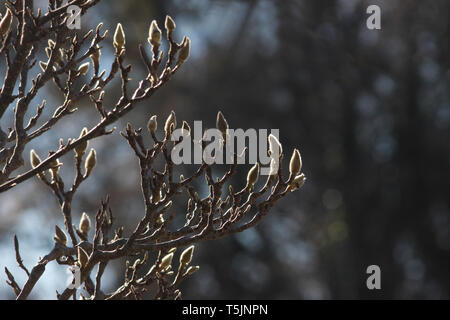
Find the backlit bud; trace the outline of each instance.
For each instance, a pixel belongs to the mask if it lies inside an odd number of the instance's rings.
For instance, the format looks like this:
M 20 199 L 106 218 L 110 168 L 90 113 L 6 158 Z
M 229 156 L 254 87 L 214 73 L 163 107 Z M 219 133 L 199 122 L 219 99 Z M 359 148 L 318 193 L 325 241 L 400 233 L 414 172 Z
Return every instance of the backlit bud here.
M 54 241 L 64 246 L 67 244 L 67 237 L 63 230 L 61 230 L 56 224 L 55 227 L 55 232 Z
M 184 37 L 182 44 L 181 44 L 182 46 L 179 52 L 178 56 L 177 65 L 181 65 L 182 64 L 188 59 L 190 52 L 190 40 L 188 37 Z
M 171 111 L 171 112 L 165 123 L 165 127 L 164 128 L 166 135 L 166 136 L 170 136 L 175 128 L 176 128 L 176 119 L 174 111 Z
M 125 36 L 121 23 L 118 23 L 116 28 L 113 40 L 113 44 L 116 50 L 116 52 L 119 52 L 123 49 L 126 42 Z
M 84 63 L 78 68 L 78 75 L 84 75 L 88 72 L 90 63 L 88 62 Z
M 270 134 L 268 138 L 269 146 L 269 154 L 273 159 L 277 154 L 280 158 L 282 156 L 282 152 L 283 152 L 281 143 L 279 141 L 274 135 Z
M 30 162 L 33 168 L 37 167 L 41 162 L 41 160 L 34 150 L 33 148 L 30 152 Z
M 169 38 L 174 30 L 175 30 L 176 26 L 175 22 L 174 21 L 171 17 L 167 15 L 165 21 L 165 27 L 167 31 L 167 34 L 168 38 Z
M 85 175 L 86 177 L 89 176 L 96 164 L 96 151 L 93 149 L 91 149 L 90 152 L 87 157 L 85 163 Z
M 97 44 L 96 49 L 90 56 L 91 59 L 94 67 L 94 69 L 97 73 L 98 72 L 100 60 L 101 52 L 99 47 Z
M 229 128 L 229 126 L 221 111 L 219 111 L 217 115 L 216 125 L 218 130 L 221 131 L 222 135 L 225 140 L 227 132 L 227 131 Z
M 183 136 L 187 136 L 190 135 L 191 129 L 189 125 L 186 121 L 183 121 L 182 128 L 183 132 Z
M 83 157 L 85 153 L 88 146 L 88 140 L 82 142 L 74 148 L 74 151 L 76 155 L 76 158 L 81 159 L 82 155 Z M 88 129 L 87 128 L 83 128 L 80 134 L 79 138 L 80 138 L 86 135 L 88 131 Z
M 171 266 L 172 261 L 174 254 L 173 252 L 172 252 L 163 257 L 159 266 L 160 270 L 164 270 L 170 266 Z
M 157 117 L 158 116 L 154 115 L 149 119 L 147 126 L 148 126 L 148 131 L 149 129 L 150 133 L 155 133 L 155 132 L 157 128 Z
M 188 266 L 191 261 L 193 256 L 194 248 L 195 248 L 193 245 L 184 250 L 180 256 L 180 264 L 184 266 Z
M 87 235 L 91 228 L 91 221 L 88 215 L 84 212 L 83 212 L 79 225 L 79 229 L 83 234 Z
M 300 153 L 298 150 L 299 149 L 294 149 L 290 162 L 290 164 L 289 169 L 291 177 L 295 177 L 300 171 L 302 166 L 302 161 Z
M 247 177 L 247 184 L 246 188 L 254 189 L 253 188 L 254 185 L 258 179 L 259 175 L 259 163 L 257 162 L 249 171 Z
M 193 274 L 199 270 L 201 268 L 198 266 L 190 266 L 186 271 L 184 274 L 184 277 L 189 276 Z
M 150 26 L 149 30 L 149 34 L 148 41 L 152 46 L 159 47 L 161 44 L 161 31 L 157 24 L 156 20 L 153 20 Z
M 291 184 L 292 190 L 293 192 L 296 188 L 297 189 L 301 188 L 304 184 L 306 180 L 306 176 L 303 173 L 297 176 L 296 176 Z

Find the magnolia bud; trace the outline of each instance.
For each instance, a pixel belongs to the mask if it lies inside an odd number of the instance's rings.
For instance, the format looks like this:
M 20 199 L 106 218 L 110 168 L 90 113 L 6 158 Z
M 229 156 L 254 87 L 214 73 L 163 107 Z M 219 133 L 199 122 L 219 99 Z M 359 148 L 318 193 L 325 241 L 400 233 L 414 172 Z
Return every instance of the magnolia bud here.
M 37 167 L 41 162 L 41 160 L 37 154 L 36 153 L 34 149 L 33 148 L 30 152 L 30 162 L 33 168 Z
M 302 166 L 302 161 L 300 153 L 298 150 L 299 149 L 294 149 L 290 162 L 290 164 L 289 169 L 291 177 L 295 177 L 300 171 Z
M 81 158 L 85 153 L 88 146 L 88 140 L 82 142 L 74 148 L 74 151 L 76 155 L 76 158 L 81 159 Z M 80 138 L 86 135 L 88 131 L 88 130 L 86 127 L 82 129 L 82 130 L 79 137 Z
M 78 75 L 84 75 L 88 72 L 90 63 L 88 62 L 84 63 L 78 68 Z
M 59 159 L 56 159 L 50 162 L 50 171 L 49 169 L 52 179 L 52 180 L 56 180 L 56 178 L 59 172 L 59 169 L 62 164 L 62 163 L 59 162 Z
M 176 117 L 174 111 L 171 111 L 171 113 L 167 119 L 165 123 L 165 127 L 164 128 L 166 135 L 166 136 L 170 136 L 175 128 L 176 126 Z
M 168 254 L 163 257 L 159 266 L 160 271 L 161 270 L 164 270 L 169 267 L 171 266 L 172 261 L 174 254 L 173 252 Z
M 67 242 L 67 237 L 64 231 L 60 229 L 56 224 L 55 226 L 55 232 L 54 241 L 64 246 L 66 246 Z
M 88 215 L 84 212 L 83 212 L 79 225 L 79 229 L 83 234 L 87 235 L 91 228 L 91 221 Z
M 5 16 L 0 20 L 0 34 L 2 37 L 2 38 L 6 36 L 10 29 L 12 21 L 12 13 L 8 7 L 6 10 Z
M 270 134 L 268 138 L 269 146 L 269 154 L 270 156 L 274 155 L 275 157 L 276 153 L 280 158 L 282 156 L 282 152 L 283 152 L 281 143 L 279 141 L 274 135 Z
M 198 271 L 201 268 L 198 266 L 190 266 L 186 271 L 183 276 L 186 277 L 191 275 Z
M 229 128 L 229 126 L 221 111 L 219 111 L 217 115 L 216 125 L 218 130 L 220 130 L 224 139 L 226 138 L 227 131 Z
M 90 152 L 87 157 L 85 163 L 85 175 L 86 177 L 89 176 L 96 164 L 96 151 L 93 149 L 91 149 Z
M 99 67 L 101 52 L 99 47 L 97 44 L 96 49 L 90 56 L 91 59 L 94 67 L 94 70 L 98 71 Z
M 177 26 L 173 20 L 171 16 L 166 16 L 165 26 L 167 31 L 167 34 L 172 33 L 172 32 Z
M 155 132 L 157 128 L 157 116 L 155 115 L 153 115 L 149 120 L 147 125 L 148 129 L 150 132 L 151 133 L 155 133 Z
M 159 47 L 161 44 L 161 31 L 157 24 L 156 20 L 153 20 L 150 26 L 149 30 L 149 34 L 148 41 L 152 46 Z
M 46 69 L 48 64 L 42 61 L 41 62 L 40 60 L 39 65 L 43 72 L 44 70 L 44 73 Z
M 183 132 L 183 136 L 187 136 L 190 135 L 191 129 L 189 125 L 186 121 L 183 121 L 182 128 Z
M 302 173 L 302 174 L 296 176 L 292 182 L 291 185 L 291 187 L 293 187 L 292 191 L 296 189 L 297 189 L 301 188 L 304 184 L 306 180 L 306 176 Z
M 193 245 L 184 250 L 180 256 L 180 264 L 183 266 L 187 266 L 191 261 L 193 256 L 194 248 L 195 248 Z
M 178 57 L 177 65 L 181 65 L 182 64 L 188 59 L 190 52 L 190 40 L 188 37 L 184 37 L 182 44 L 181 44 L 182 46 L 179 52 Z
M 116 50 L 116 52 L 120 52 L 121 50 L 124 46 L 126 42 L 125 36 L 121 23 L 118 23 L 116 28 L 113 40 L 113 44 Z
M 259 163 L 257 162 L 249 171 L 247 177 L 247 184 L 246 188 L 253 189 L 254 184 L 255 184 L 258 179 L 259 175 Z
M 89 259 L 89 257 L 85 250 L 79 246 L 78 247 L 78 261 L 79 263 L 81 268 L 84 268 L 86 266 Z

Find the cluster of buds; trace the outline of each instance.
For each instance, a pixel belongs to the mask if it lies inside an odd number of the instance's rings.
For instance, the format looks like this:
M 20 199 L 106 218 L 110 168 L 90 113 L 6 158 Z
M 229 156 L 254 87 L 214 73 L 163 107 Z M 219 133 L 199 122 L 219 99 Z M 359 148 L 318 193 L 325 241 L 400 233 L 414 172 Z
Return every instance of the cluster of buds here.
M 51 161 L 49 171 L 53 181 L 55 181 L 57 178 L 59 172 L 59 168 L 62 166 L 62 162 L 61 164 L 58 159 Z M 40 165 L 42 161 L 33 148 L 31 151 L 30 149 L 30 162 L 33 169 Z M 45 175 L 42 171 L 36 175 L 42 180 L 46 179 L 45 178 Z

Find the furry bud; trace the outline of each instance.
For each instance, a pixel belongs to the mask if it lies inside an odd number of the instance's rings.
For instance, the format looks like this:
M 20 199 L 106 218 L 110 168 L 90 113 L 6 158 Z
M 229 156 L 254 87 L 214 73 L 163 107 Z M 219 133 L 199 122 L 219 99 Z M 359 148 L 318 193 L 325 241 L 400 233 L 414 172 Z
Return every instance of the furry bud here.
M 83 212 L 79 225 L 79 229 L 83 234 L 87 235 L 91 228 L 91 221 L 88 215 L 84 212 Z
M 193 256 L 194 248 L 195 248 L 193 245 L 184 250 L 180 256 L 180 264 L 183 266 L 188 266 L 191 261 Z
M 184 63 L 188 58 L 190 54 L 190 38 L 188 37 L 184 37 L 182 44 L 181 44 L 182 46 L 179 52 L 178 56 L 177 65 L 180 65 Z
M 124 33 L 121 23 L 118 23 L 115 31 L 113 40 L 113 44 L 116 50 L 116 52 L 120 52 L 123 49 L 126 42 L 125 34 Z
M 157 24 L 156 20 L 153 20 L 150 26 L 149 30 L 149 34 L 148 41 L 152 46 L 159 47 L 161 44 L 161 31 Z
M 186 277 L 191 275 L 198 271 L 201 268 L 198 266 L 190 266 L 186 271 L 183 276 Z
M 88 72 L 90 64 L 91 63 L 87 62 L 80 65 L 80 67 L 78 69 L 78 75 L 80 76 L 84 75 Z
M 292 189 L 291 190 L 293 191 L 302 187 L 304 184 L 306 180 L 306 176 L 302 173 L 302 174 L 296 176 L 292 182 L 291 185 Z
M 227 131 L 229 128 L 229 126 L 221 111 L 219 111 L 217 115 L 216 125 L 218 130 L 221 131 L 222 135 L 225 140 L 227 132 Z
M 74 148 L 74 150 L 77 159 L 81 159 L 84 155 L 88 146 L 88 140 L 81 142 L 79 145 Z M 80 138 L 86 135 L 88 131 L 88 130 L 86 127 L 82 129 L 82 130 L 79 137 Z
M 161 270 L 165 270 L 165 269 L 170 267 L 171 265 L 174 254 L 173 252 L 168 254 L 163 257 L 159 266 L 160 271 Z
M 254 189 L 253 188 L 254 185 L 258 179 L 259 175 L 259 163 L 257 162 L 249 171 L 247 177 L 247 184 L 246 188 Z
M 171 113 L 167 119 L 165 123 L 165 127 L 164 128 L 166 135 L 166 136 L 170 136 L 175 128 L 176 128 L 176 117 L 174 111 L 171 111 Z
M 300 153 L 298 149 L 294 149 L 292 156 L 290 161 L 289 170 L 291 177 L 295 177 L 300 171 L 302 166 L 302 161 Z
M 86 177 L 89 176 L 96 164 L 96 151 L 93 149 L 91 149 L 90 152 L 87 157 L 85 163 L 85 175 Z
M 176 27 L 176 25 L 173 19 L 168 15 L 167 14 L 165 21 L 165 27 L 167 31 L 167 37 L 169 38 L 175 29 Z
M 155 132 L 157 128 L 157 116 L 155 115 L 153 115 L 149 120 L 147 125 L 148 129 L 150 132 L 151 133 L 155 133 Z
M 274 135 L 270 134 L 268 138 L 269 146 L 269 154 L 272 158 L 272 155 L 278 154 L 279 157 L 281 157 L 283 152 L 281 143 L 279 141 Z
M 90 56 L 91 59 L 94 67 L 94 70 L 98 71 L 99 67 L 100 61 L 101 52 L 99 47 L 97 44 L 96 49 Z
M 183 132 L 183 136 L 187 136 L 190 135 L 191 131 L 191 129 L 189 125 L 186 121 L 183 121 L 182 128 Z
M 66 246 L 67 242 L 67 237 L 64 231 L 60 229 L 56 224 L 55 226 L 55 232 L 54 241 L 64 246 Z
M 34 149 L 33 148 L 30 152 L 30 162 L 33 168 L 37 167 L 41 162 L 41 159 L 39 157 L 36 153 Z

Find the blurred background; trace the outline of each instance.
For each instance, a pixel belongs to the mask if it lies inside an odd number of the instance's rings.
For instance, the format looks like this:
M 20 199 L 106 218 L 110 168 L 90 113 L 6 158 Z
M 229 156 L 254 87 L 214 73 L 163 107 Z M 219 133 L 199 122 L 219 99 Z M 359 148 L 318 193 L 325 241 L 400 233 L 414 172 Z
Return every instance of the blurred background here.
M 365 298 L 406 299 L 450 298 L 450 81 L 450 2 L 446 0 L 421 1 L 297 0 L 173 0 L 104 1 L 81 19 L 84 32 L 102 22 L 111 33 L 102 50 L 102 67 L 108 69 L 112 60 L 111 37 L 118 22 L 123 24 L 127 39 L 127 62 L 133 64 L 133 83 L 145 76 L 145 69 L 139 58 L 137 43 L 146 43 L 149 24 L 155 18 L 162 28 L 167 13 L 178 23 L 175 35 L 179 41 L 185 34 L 191 38 L 192 54 L 188 61 L 167 86 L 116 125 L 121 131 L 128 122 L 143 127 L 150 116 L 157 113 L 160 123 L 174 109 L 179 120 L 202 120 L 205 126 L 214 127 L 217 112 L 221 109 L 232 128 L 277 128 L 288 160 L 294 147 L 298 147 L 303 156 L 303 170 L 309 179 L 304 187 L 281 201 L 257 227 L 246 232 L 197 246 L 193 263 L 201 266 L 200 271 L 182 285 L 183 299 L 361 299 Z M 0 266 L 10 268 L 21 286 L 25 278 L 14 259 L 13 234 L 18 235 L 25 264 L 30 268 L 51 249 L 54 224 L 63 225 L 58 204 L 51 193 L 36 178 L 0 195 Z M 92 142 L 100 163 L 74 199 L 73 212 L 76 225 L 83 211 L 93 217 L 101 199 L 109 193 L 117 227 L 125 224 L 125 234 L 131 231 L 144 211 L 140 193 L 137 161 L 117 130 L 113 135 Z M 86 100 L 79 104 L 80 113 L 59 123 L 55 130 L 28 146 L 44 156 L 48 150 L 57 148 L 59 138 L 77 137 L 83 126 L 91 127 L 97 120 L 97 113 Z M 55 290 L 61 291 L 68 276 L 64 268 L 52 262 L 30 298 L 55 298 Z M 107 292 L 123 282 L 124 262 L 119 261 L 109 265 L 104 279 Z M 368 290 L 366 268 L 373 263 L 381 267 L 381 290 Z M 381 6 L 381 30 L 368 30 L 366 8 L 372 4 Z M 35 100 L 36 106 L 45 96 L 50 115 L 62 98 L 53 86 Z M 14 297 L 3 272 L 0 276 L 0 298 L 7 299 Z M 107 100 L 111 104 L 118 98 L 120 82 L 116 80 L 108 91 Z M 72 180 L 71 154 L 63 158 L 63 177 Z M 244 185 L 248 167 L 243 165 L 233 183 L 238 186 Z M 0 121 L 2 128 L 11 127 L 11 114 Z M 36 1 L 37 5 L 46 8 L 45 1 Z

